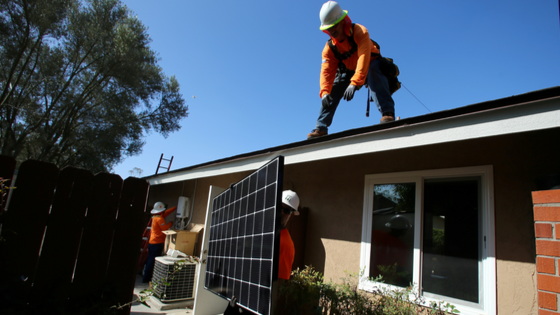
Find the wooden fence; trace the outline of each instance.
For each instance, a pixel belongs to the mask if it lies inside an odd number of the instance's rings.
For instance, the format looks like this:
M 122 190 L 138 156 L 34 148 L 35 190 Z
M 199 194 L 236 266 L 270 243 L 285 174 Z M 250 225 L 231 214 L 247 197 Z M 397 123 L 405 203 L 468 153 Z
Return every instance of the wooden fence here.
M 8 312 L 23 306 L 32 310 L 42 309 L 48 313 L 56 308 L 62 313 L 97 314 L 104 307 L 132 302 L 142 235 L 150 216 L 145 210 L 150 184 L 141 179 L 130 177 L 123 181 L 120 176 L 106 173 L 93 174 L 87 170 L 67 166 L 60 170 L 53 164 L 30 160 L 22 163 L 16 176 L 10 184 L 15 187 L 11 197 L 0 217 L 1 228 L 0 253 L 0 271 L 3 291 L 0 303 L 0 313 Z M 0 177 L 13 178 L 16 162 L 12 157 L 0 156 Z M 130 306 L 117 313 L 130 314 Z

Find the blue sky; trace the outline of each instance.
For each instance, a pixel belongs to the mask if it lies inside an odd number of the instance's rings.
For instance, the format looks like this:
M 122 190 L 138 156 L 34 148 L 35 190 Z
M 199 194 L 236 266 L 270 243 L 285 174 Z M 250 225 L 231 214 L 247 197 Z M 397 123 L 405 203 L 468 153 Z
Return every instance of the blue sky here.
M 319 30 L 319 11 L 325 0 L 245 1 L 121 0 L 147 27 L 152 40 L 151 47 L 160 55 L 159 63 L 167 75 L 175 75 L 181 86 L 181 92 L 189 107 L 189 117 L 181 121 L 182 129 L 166 138 L 156 133 L 147 135 L 142 155 L 127 158 L 112 171 L 125 179 L 134 168 L 143 169 L 142 177 L 154 174 L 161 154 L 166 158 L 174 157 L 171 170 L 303 140 L 314 127 L 320 109 L 319 84 L 321 53 L 328 36 Z M 341 1 L 340 5 L 354 22 L 366 26 L 372 38 L 380 44 L 382 55 L 393 58 L 400 70 L 399 80 L 406 86 L 393 95 L 396 105 L 396 115 L 405 118 L 430 113 L 412 94 L 433 112 L 469 105 L 560 85 L 560 29 L 558 0 L 425 0 Z M 328 133 L 333 133 L 379 123 L 380 115 L 373 107 L 369 118 L 365 116 L 367 90 L 358 91 L 351 102 L 342 101 Z

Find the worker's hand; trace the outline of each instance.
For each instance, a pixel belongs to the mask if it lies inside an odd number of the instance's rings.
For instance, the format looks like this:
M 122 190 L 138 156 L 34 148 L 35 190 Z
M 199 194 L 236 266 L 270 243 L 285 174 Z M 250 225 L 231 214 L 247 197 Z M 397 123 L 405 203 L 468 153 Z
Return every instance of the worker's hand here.
M 237 298 L 234 296 L 232 296 L 232 298 L 229 303 L 229 305 L 233 308 L 237 306 Z
M 234 295 L 228 304 L 228 305 L 226 309 L 223 314 L 226 315 L 235 315 L 242 314 L 243 312 L 239 306 L 237 304 L 237 299 Z
M 357 88 L 355 85 L 351 84 L 350 84 L 346 90 L 343 96 L 343 99 L 349 101 L 352 99 Z
M 333 101 L 333 99 L 331 95 L 327 93 L 323 95 L 322 100 L 322 106 L 323 108 L 327 108 L 330 107 Z

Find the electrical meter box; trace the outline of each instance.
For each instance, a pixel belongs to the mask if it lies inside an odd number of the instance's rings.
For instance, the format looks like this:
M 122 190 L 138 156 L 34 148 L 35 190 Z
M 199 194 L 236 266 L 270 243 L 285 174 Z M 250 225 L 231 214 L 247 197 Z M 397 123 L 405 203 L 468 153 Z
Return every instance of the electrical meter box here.
M 178 219 L 183 219 L 187 217 L 189 209 L 190 203 L 190 198 L 182 196 L 178 198 L 177 211 L 176 215 Z
M 178 200 L 176 216 L 174 227 L 175 230 L 185 230 L 189 218 L 188 218 L 190 207 L 190 198 L 182 196 L 178 198 Z

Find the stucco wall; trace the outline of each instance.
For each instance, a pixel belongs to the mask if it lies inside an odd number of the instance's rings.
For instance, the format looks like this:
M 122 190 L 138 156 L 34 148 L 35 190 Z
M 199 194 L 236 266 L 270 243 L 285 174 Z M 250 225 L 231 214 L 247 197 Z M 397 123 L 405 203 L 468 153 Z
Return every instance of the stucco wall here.
M 247 176 L 251 172 L 241 172 L 243 173 L 230 174 L 222 176 L 204 178 L 166 184 L 151 186 L 148 202 L 150 208 L 156 201 L 162 201 L 170 206 L 177 206 L 178 196 L 183 196 L 191 198 L 191 202 L 194 202 L 194 206 L 192 223 L 201 224 L 205 223 L 207 205 L 208 199 L 209 189 L 211 185 L 223 188 L 228 188 L 230 184 L 235 183 Z
M 505 136 L 387 152 L 286 166 L 285 177 L 292 180 L 305 205 L 310 208 L 306 245 L 305 264 L 312 265 L 324 273 L 326 278 L 336 280 L 344 275 L 343 270 L 354 272 L 359 270 L 359 262 L 363 208 L 364 175 L 371 174 L 486 165 L 494 165 L 495 212 L 496 226 L 497 290 L 499 314 L 537 314 L 535 282 L 535 244 L 532 215 L 531 191 L 535 189 L 535 178 L 552 173 L 560 173 L 560 147 L 551 144 L 551 140 L 560 138 L 560 129 Z
M 372 174 L 487 165 L 493 165 L 494 171 L 498 314 L 537 314 L 535 280 L 535 243 L 533 227 L 531 191 L 535 190 L 534 178 L 552 173 L 560 173 L 560 149 L 558 145 L 551 145 L 551 141 L 556 142 L 560 137 L 560 129 L 543 131 L 436 145 L 304 163 L 285 166 L 284 189 L 294 189 L 301 197 L 301 206 L 308 207 L 304 259 L 304 264 L 313 266 L 324 273 L 326 279 L 337 280 L 344 276 L 344 271 L 355 272 L 359 271 L 365 175 Z M 196 184 L 194 223 L 204 223 L 209 184 L 225 188 L 249 174 L 249 172 L 201 179 Z M 173 200 L 181 194 L 183 183 L 152 186 L 149 200 L 153 204 L 158 197 Z M 187 181 L 184 190 L 188 193 L 194 192 L 195 181 Z

